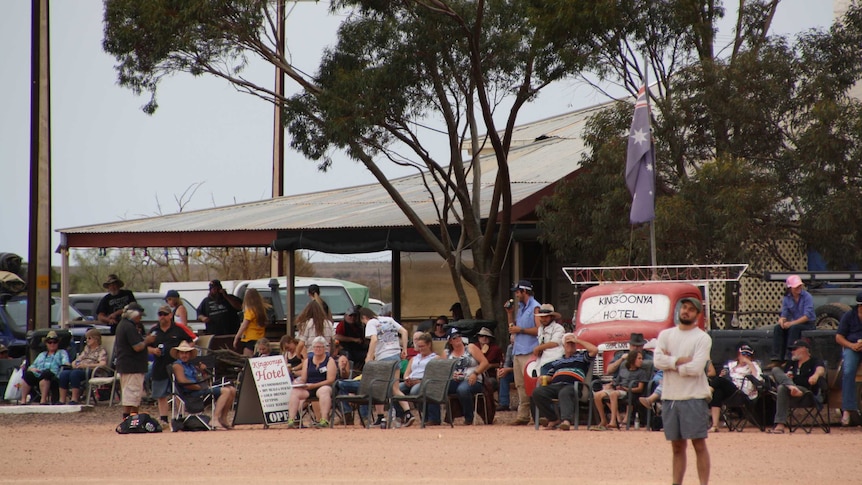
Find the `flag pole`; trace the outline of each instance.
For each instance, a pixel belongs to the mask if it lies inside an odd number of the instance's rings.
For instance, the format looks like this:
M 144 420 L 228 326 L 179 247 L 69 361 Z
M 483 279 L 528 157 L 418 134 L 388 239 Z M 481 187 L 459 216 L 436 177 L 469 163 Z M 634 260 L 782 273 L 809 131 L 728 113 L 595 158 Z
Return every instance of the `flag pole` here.
M 655 151 L 655 147 L 653 141 L 651 123 L 651 115 L 650 90 L 648 80 L 648 74 L 649 66 L 647 54 L 644 52 L 644 82 L 646 94 L 647 108 L 650 124 L 650 143 L 653 156 L 654 168 L 656 164 Z M 653 279 L 657 279 L 657 259 L 656 248 L 655 225 L 655 218 L 649 221 L 650 229 L 650 245 L 651 265 L 653 268 Z M 653 187 L 656 187 L 655 182 L 657 169 L 652 170 L 653 182 Z

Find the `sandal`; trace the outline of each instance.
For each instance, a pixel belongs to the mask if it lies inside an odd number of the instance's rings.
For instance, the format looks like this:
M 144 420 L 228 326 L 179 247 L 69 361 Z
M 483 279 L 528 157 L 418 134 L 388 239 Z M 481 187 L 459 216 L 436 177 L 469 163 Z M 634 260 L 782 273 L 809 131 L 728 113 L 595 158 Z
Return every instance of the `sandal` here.
M 607 431 L 608 429 L 607 427 L 600 425 L 596 426 L 591 426 L 589 429 L 589 431 Z
M 566 421 L 561 422 L 558 427 L 560 430 L 567 431 L 570 429 L 570 424 Z
M 783 434 L 785 433 L 785 429 L 783 428 L 775 428 L 767 430 L 768 433 L 773 434 Z
M 709 430 L 710 433 L 715 433 L 719 432 L 720 429 L 718 427 L 714 426 L 712 426 Z

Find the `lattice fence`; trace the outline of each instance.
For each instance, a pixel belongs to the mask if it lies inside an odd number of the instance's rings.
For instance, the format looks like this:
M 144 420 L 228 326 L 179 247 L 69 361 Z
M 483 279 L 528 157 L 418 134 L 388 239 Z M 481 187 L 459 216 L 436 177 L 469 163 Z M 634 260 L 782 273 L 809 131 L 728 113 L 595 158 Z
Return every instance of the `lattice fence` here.
M 764 271 L 788 271 L 788 268 L 772 257 L 761 257 L 758 262 L 752 263 L 744 277 L 740 280 L 739 295 L 739 311 L 735 314 L 723 311 L 729 307 L 726 300 L 725 286 L 723 283 L 711 284 L 709 288 L 712 328 L 723 329 L 750 329 L 773 324 L 777 322 L 781 299 L 785 293 L 784 282 L 766 282 L 761 278 Z M 805 271 L 807 267 L 807 255 L 803 244 L 797 239 L 785 239 L 773 243 L 782 259 L 792 265 L 791 270 Z M 765 249 L 761 254 L 766 254 Z

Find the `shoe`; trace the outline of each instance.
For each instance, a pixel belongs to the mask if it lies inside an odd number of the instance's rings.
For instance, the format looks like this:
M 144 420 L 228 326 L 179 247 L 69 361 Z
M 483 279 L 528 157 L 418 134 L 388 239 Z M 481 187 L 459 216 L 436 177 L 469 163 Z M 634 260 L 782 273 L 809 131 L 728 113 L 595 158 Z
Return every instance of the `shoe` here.
M 372 424 L 373 427 L 385 426 L 386 420 L 382 415 L 378 415 L 376 419 Z
M 519 418 L 508 424 L 511 426 L 523 426 L 528 425 L 530 421 L 527 419 L 523 419 Z
M 320 419 L 320 420 L 315 423 L 314 422 L 314 427 L 319 428 L 326 428 L 330 427 L 330 423 L 325 419 Z
M 570 425 L 568 421 L 563 421 L 563 422 L 559 424 L 559 429 L 564 431 L 568 431 L 570 429 Z
M 289 429 L 296 429 L 299 427 L 296 422 L 296 421 L 291 419 L 287 421 L 286 426 Z
M 608 429 L 607 427 L 602 425 L 597 425 L 599 426 L 593 426 L 589 427 L 589 431 L 607 431 Z
M 71 400 L 67 403 L 70 405 L 78 405 L 79 403 L 73 400 Z
M 539 425 L 542 427 L 547 427 L 549 423 L 549 421 L 547 418 L 541 417 L 543 418 L 539 418 Z
M 850 418 L 849 414 L 845 415 L 842 415 L 841 421 L 840 422 L 842 427 L 846 427 L 850 425 Z
M 412 425 L 416 422 L 416 418 L 412 413 L 408 412 L 404 415 L 403 422 L 403 426 L 408 427 Z

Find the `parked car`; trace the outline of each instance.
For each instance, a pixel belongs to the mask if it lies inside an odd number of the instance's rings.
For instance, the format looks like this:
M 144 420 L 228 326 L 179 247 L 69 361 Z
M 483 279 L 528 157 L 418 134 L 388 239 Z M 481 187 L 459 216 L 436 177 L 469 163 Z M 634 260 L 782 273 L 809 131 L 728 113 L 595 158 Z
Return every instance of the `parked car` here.
M 144 309 L 145 313 L 142 319 L 143 327 L 148 331 L 158 323 L 157 312 L 159 307 L 165 304 L 164 295 L 160 293 L 134 292 L 137 301 Z M 90 293 L 88 294 L 73 294 L 69 296 L 71 305 L 88 317 L 96 318 L 96 309 L 99 303 L 106 293 Z M 186 298 L 181 298 L 188 313 L 188 324 L 190 328 L 198 334 L 205 329 L 205 324 L 198 320 L 196 308 Z
M 369 298 L 368 301 L 368 308 L 372 310 L 374 313 L 379 315 L 385 303 L 379 299 Z
M 27 296 L 3 294 L 0 298 L 0 342 L 9 347 L 11 357 L 23 356 L 26 350 L 28 338 L 27 325 Z M 84 316 L 70 305 L 69 309 L 69 320 L 67 324 L 72 337 L 72 344 L 75 349 L 79 349 L 83 341 L 85 332 L 91 328 L 96 328 L 103 334 L 107 334 L 111 331 L 108 326 L 96 324 Z M 51 297 L 50 327 L 55 329 L 63 327 L 60 321 L 60 299 L 56 297 Z

